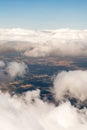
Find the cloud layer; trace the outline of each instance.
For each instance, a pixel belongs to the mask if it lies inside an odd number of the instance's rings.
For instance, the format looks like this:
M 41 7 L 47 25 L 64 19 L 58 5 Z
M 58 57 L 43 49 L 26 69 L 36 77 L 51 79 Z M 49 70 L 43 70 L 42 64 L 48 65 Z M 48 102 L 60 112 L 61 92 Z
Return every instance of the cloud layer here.
M 34 91 L 30 92 L 29 92 L 25 94 L 25 96 L 18 97 L 16 96 L 12 97 L 11 98 L 9 94 L 6 94 L 0 93 L 0 129 L 3 130 L 49 130 L 47 129 L 54 130 L 75 130 L 79 129 L 82 130 L 86 130 L 87 128 L 87 110 L 86 108 L 81 110 L 78 109 L 73 106 L 68 102 L 60 104 L 59 106 L 55 106 L 46 102 L 44 102 L 40 99 L 39 90 Z
M 38 30 L 34 30 L 16 29 L 0 29 L 0 45 L 1 51 L 7 49 L 14 49 L 14 50 L 22 52 L 23 55 L 28 56 L 34 57 L 47 56 L 51 55 L 62 56 L 87 56 L 87 30 L 74 30 L 68 29 L 50 30 L 44 30 L 40 31 Z

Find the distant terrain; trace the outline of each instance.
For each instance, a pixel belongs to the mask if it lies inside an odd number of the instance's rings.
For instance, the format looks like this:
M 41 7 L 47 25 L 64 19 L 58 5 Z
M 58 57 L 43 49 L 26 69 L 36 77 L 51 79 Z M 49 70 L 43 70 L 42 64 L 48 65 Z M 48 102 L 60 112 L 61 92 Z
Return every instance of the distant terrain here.
M 50 102 L 55 102 L 53 96 L 51 89 L 53 86 L 54 79 L 58 73 L 60 73 L 62 71 L 79 70 L 86 70 L 87 68 L 87 59 L 84 57 L 74 57 L 70 58 L 66 57 L 48 56 L 44 57 L 31 57 L 21 56 L 20 53 L 14 52 L 16 51 L 9 51 L 4 53 L 2 52 L 0 56 L 0 60 L 2 61 L 2 60 L 6 62 L 6 63 L 14 61 L 19 62 L 23 62 L 28 66 L 28 70 L 26 74 L 22 77 L 18 77 L 18 75 L 16 78 L 9 81 L 9 79 L 4 85 L 1 81 L 0 86 L 1 91 L 5 92 L 7 91 L 12 95 L 16 94 L 19 95 L 28 91 L 39 89 L 42 91 L 40 93 L 41 99 L 45 100 L 45 99 L 49 101 Z

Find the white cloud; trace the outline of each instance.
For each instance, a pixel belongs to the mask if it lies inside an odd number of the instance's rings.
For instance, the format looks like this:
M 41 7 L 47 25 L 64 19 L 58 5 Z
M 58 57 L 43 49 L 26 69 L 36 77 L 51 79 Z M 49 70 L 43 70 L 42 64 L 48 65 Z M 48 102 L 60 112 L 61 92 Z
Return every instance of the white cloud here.
M 65 95 L 68 95 L 75 98 L 80 100 L 81 101 L 85 101 L 87 98 L 87 71 L 84 71 L 79 70 L 75 71 L 67 71 L 69 72 L 64 71 L 58 74 L 54 81 L 54 88 L 55 96 L 57 100 L 61 100 L 65 98 Z
M 87 56 L 87 30 L 74 30 L 68 29 L 50 30 L 44 30 L 40 31 L 20 29 L 0 29 L 0 45 L 1 51 L 6 48 L 10 49 L 14 49 L 18 51 L 23 51 L 25 56 L 30 56 L 34 57 L 43 56 L 55 55 L 60 56 Z M 7 43 L 8 41 L 8 45 Z
M 0 93 L 0 129 L 3 130 L 49 130 L 47 129 L 54 130 L 75 130 L 79 129 L 82 130 L 86 130 L 87 128 L 87 110 L 86 108 L 81 110 L 78 109 L 73 106 L 68 102 L 60 104 L 59 106 L 55 106 L 46 102 L 43 102 L 39 97 L 39 90 L 35 90 L 37 91 L 28 92 L 25 96 L 19 97 L 13 96 L 15 97 L 11 97 L 9 96 L 11 95 L 7 94 Z M 33 101 L 35 102 L 32 102 Z
M 6 68 L 6 72 L 11 76 L 9 77 L 15 78 L 16 76 L 23 77 L 24 75 L 25 74 L 26 74 L 27 65 L 23 62 L 19 63 L 15 62 L 9 62 Z

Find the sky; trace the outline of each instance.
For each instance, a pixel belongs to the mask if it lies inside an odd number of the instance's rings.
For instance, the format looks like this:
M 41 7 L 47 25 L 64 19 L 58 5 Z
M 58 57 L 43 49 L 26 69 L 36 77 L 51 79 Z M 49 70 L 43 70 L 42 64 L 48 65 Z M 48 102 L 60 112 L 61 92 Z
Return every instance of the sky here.
M 82 29 L 87 29 L 87 0 L 0 0 L 0 28 L 19 28 L 36 29 L 54 29 L 65 28 Z

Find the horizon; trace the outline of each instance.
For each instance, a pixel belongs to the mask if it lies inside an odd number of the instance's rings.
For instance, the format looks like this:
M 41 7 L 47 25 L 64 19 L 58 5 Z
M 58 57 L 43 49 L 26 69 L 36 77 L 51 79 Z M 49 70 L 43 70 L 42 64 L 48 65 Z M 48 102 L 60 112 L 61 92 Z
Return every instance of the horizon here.
M 59 28 L 30 28 L 26 27 L 28 28 L 24 27 L 17 27 L 13 26 L 15 27 L 0 27 L 0 29 L 7 29 L 5 30 L 10 29 L 15 29 L 28 30 L 41 31 L 48 30 L 52 31 L 50 30 L 78 30 L 76 31 L 81 30 L 87 30 L 87 28 L 70 28 L 68 27 L 62 28 L 63 27 Z

